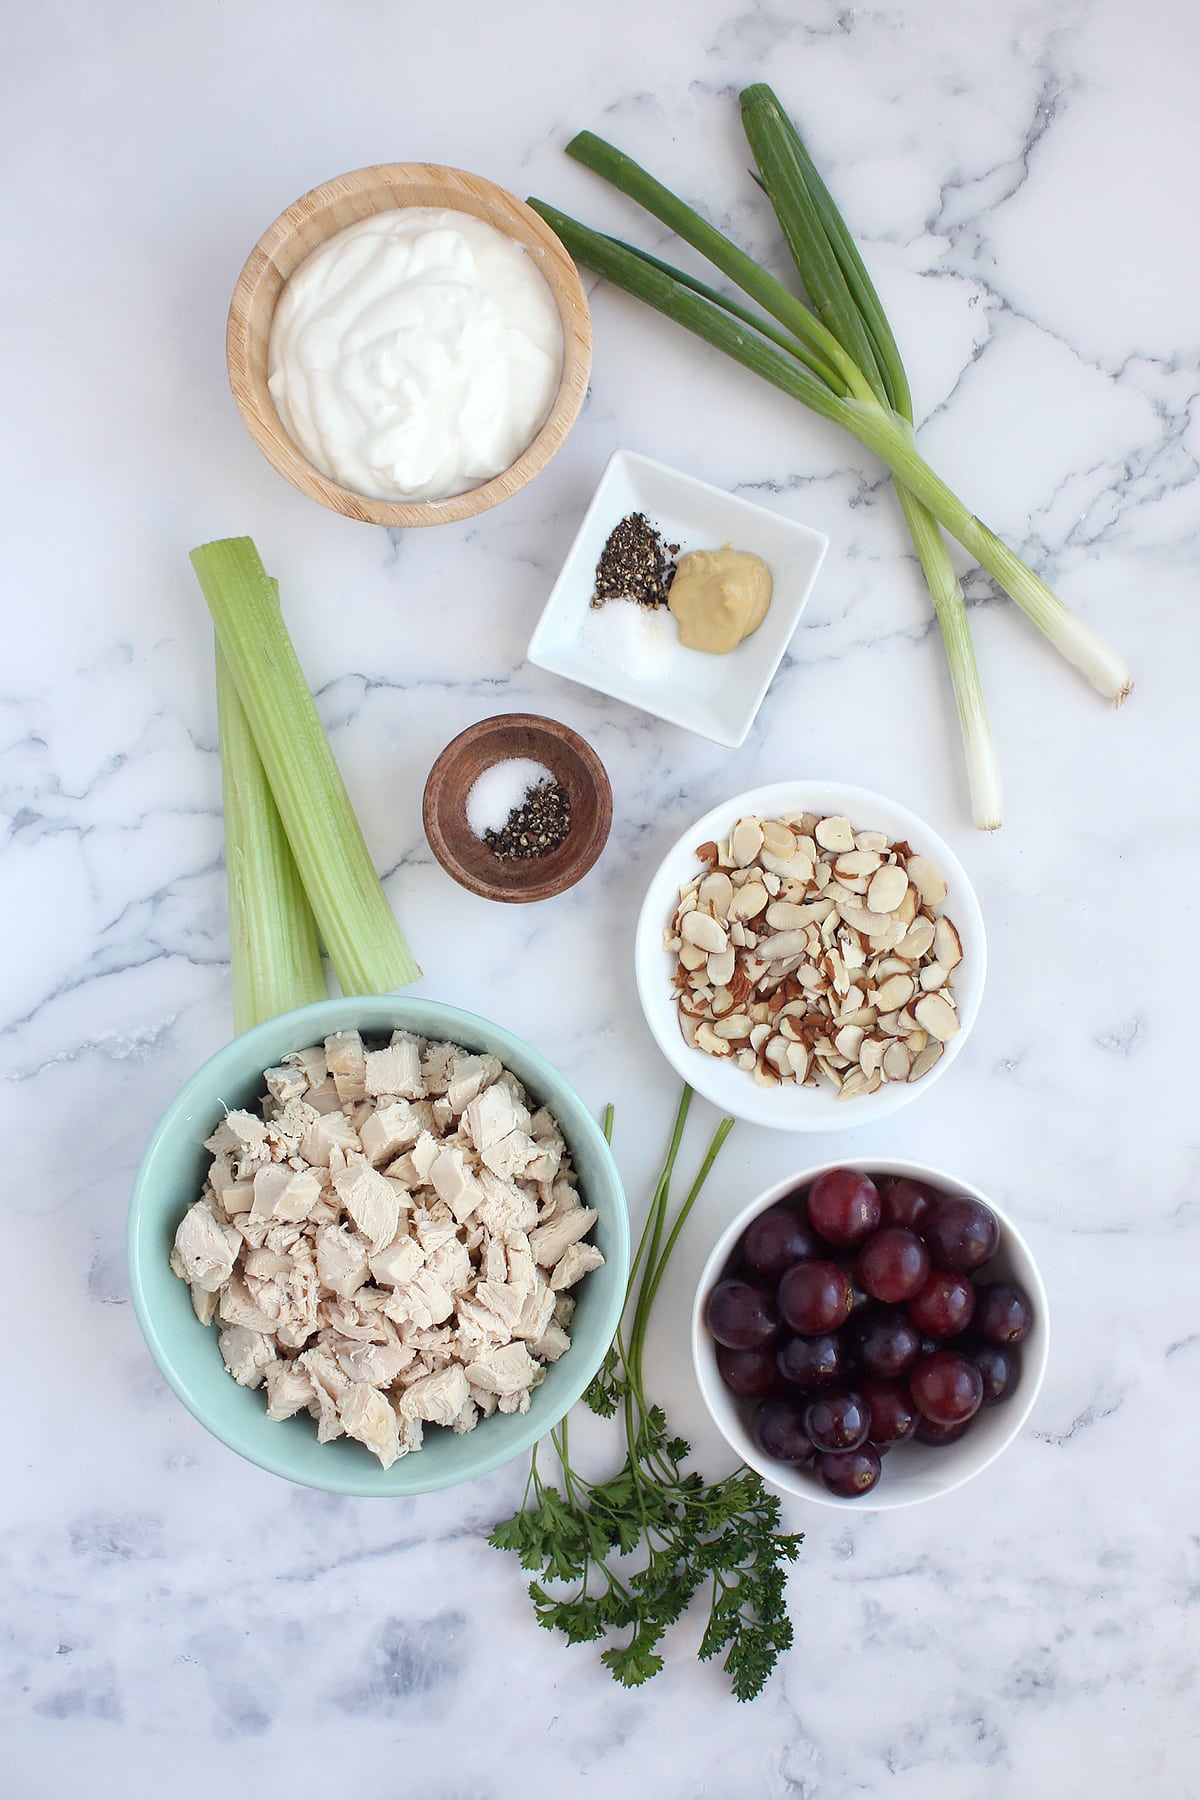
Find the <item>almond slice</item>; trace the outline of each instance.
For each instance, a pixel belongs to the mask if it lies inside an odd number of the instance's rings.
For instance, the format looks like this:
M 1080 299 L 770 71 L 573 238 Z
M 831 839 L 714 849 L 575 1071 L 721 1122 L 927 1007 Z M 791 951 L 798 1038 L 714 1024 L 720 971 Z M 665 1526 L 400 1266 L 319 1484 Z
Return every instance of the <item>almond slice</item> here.
M 941 993 L 929 993 L 920 998 L 913 1010 L 916 1022 L 934 1038 L 944 1043 L 957 1034 L 960 1027 L 956 1012 L 946 998 Z
M 849 852 L 855 848 L 855 838 L 847 817 L 836 815 L 817 820 L 814 833 L 817 843 L 821 848 L 835 852 Z
M 906 866 L 907 877 L 927 905 L 940 905 L 947 898 L 947 887 L 944 879 L 937 867 L 928 858 L 915 853 L 908 858 Z
M 749 866 L 759 854 L 763 846 L 764 839 L 763 826 L 757 818 L 747 817 L 737 821 L 730 836 L 729 844 L 732 862 L 739 867 Z
M 936 960 L 949 971 L 956 967 L 962 961 L 962 947 L 958 932 L 948 917 L 940 916 L 937 921 L 934 930 L 933 943 Z
M 899 907 L 909 887 L 909 878 L 897 864 L 886 864 L 874 874 L 867 891 L 867 908 L 874 913 L 892 913 Z
M 728 936 L 725 927 L 706 912 L 694 911 L 684 915 L 680 925 L 681 938 L 707 952 L 723 952 L 728 947 Z

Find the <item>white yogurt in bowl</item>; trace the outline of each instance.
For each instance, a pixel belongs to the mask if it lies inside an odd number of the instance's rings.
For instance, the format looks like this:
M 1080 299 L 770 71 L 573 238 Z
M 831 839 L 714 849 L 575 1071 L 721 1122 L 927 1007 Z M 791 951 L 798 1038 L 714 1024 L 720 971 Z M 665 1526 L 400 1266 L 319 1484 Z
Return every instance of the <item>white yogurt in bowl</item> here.
M 537 434 L 555 398 L 563 366 L 562 330 L 553 294 L 530 256 L 512 239 L 473 214 L 433 208 L 397 208 L 373 213 L 326 240 L 295 270 L 280 295 L 270 326 L 267 382 L 279 416 L 292 441 L 321 473 L 358 494 L 375 499 L 435 500 L 463 493 L 509 468 Z

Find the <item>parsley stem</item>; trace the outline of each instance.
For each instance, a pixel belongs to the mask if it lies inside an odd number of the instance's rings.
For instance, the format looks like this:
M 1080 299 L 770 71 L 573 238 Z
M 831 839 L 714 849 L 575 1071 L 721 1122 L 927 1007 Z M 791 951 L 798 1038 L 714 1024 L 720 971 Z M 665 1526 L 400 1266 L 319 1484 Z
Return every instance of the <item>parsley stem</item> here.
M 734 1119 L 727 1117 L 718 1126 L 696 1178 L 678 1213 L 664 1249 L 656 1263 L 652 1256 L 648 1264 L 635 1314 L 630 1347 L 630 1359 L 635 1369 L 640 1388 L 642 1353 L 651 1310 L 671 1255 L 689 1215 L 734 1124 Z

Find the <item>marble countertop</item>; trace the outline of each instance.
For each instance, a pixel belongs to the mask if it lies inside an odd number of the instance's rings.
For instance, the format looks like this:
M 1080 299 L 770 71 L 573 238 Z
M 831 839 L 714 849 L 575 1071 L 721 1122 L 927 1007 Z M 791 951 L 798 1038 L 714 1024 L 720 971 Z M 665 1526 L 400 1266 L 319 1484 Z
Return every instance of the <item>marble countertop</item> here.
M 7 621 L 3 655 L 5 1216 L 17 1362 L 9 1361 L 0 1526 L 0 1790 L 8 1800 L 342 1790 L 480 1800 L 549 1793 L 744 1800 L 1198 1794 L 1194 1680 L 1200 1576 L 1195 1514 L 1200 1239 L 1188 942 L 1197 917 L 1195 742 L 1197 479 L 1196 11 L 1179 0 L 998 0 L 986 10 L 920 0 L 861 10 L 826 1 L 441 7 L 331 0 L 71 7 L 61 1 L 14 15 L 7 33 Z M 596 1107 L 616 1102 L 618 1159 L 641 1218 L 679 1089 L 641 1021 L 630 966 L 639 896 L 666 845 L 714 801 L 765 781 L 809 773 L 884 789 L 935 823 L 971 871 L 988 920 L 992 967 L 978 1029 L 948 1078 L 898 1117 L 815 1140 L 739 1127 L 683 1243 L 650 1343 L 655 1388 L 709 1470 L 729 1466 L 693 1385 L 683 1329 L 695 1275 L 723 1219 L 768 1182 L 817 1157 L 896 1153 L 957 1169 L 1011 1209 L 1036 1249 L 1053 1300 L 1053 1356 L 1040 1402 L 1017 1444 L 978 1482 L 938 1504 L 874 1517 L 789 1505 L 807 1540 L 789 1585 L 797 1641 L 758 1702 L 736 1706 L 718 1669 L 696 1664 L 694 1620 L 672 1632 L 666 1672 L 634 1694 L 534 1625 L 515 1564 L 484 1541 L 521 1493 L 520 1464 L 457 1492 L 391 1503 L 338 1499 L 284 1485 L 208 1438 L 163 1384 L 138 1335 L 124 1276 L 123 1217 L 139 1150 L 183 1078 L 231 1032 L 228 949 L 210 626 L 186 557 L 193 543 L 248 532 L 262 548 L 389 895 L 427 972 L 419 992 L 491 1013 L 555 1060 Z M 591 278 L 596 353 L 587 410 L 545 475 L 474 524 L 393 534 L 347 522 L 297 496 L 262 460 L 236 417 L 223 374 L 223 317 L 240 264 L 263 227 L 297 195 L 337 172 L 384 159 L 447 161 L 655 244 L 629 207 L 560 153 L 585 125 L 612 137 L 762 254 L 777 253 L 740 136 L 737 88 L 767 77 L 798 118 L 863 247 L 905 350 L 928 458 L 1133 663 L 1138 689 L 1115 717 L 976 570 L 966 589 L 1007 790 L 1003 831 L 971 830 L 944 662 L 900 514 L 880 468 L 852 442 Z M 524 648 L 601 469 L 617 445 L 643 452 L 820 528 L 832 544 L 808 610 L 746 746 L 732 753 L 530 667 Z M 571 895 L 530 909 L 492 907 L 450 884 L 423 842 L 419 795 L 434 756 L 461 727 L 500 710 L 545 711 L 584 731 L 611 771 L 617 824 L 601 864 Z M 696 1102 L 686 1155 L 696 1157 L 715 1116 Z

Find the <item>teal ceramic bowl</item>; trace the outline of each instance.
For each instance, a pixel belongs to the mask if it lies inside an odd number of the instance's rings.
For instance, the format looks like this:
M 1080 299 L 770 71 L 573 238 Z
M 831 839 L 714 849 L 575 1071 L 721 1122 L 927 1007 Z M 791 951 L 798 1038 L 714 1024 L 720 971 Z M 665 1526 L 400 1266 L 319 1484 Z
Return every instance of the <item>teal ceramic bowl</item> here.
M 629 1265 L 629 1218 L 618 1171 L 603 1134 L 574 1088 L 536 1050 L 501 1027 L 468 1013 L 425 999 L 375 995 L 318 1002 L 256 1027 L 225 1046 L 192 1077 L 171 1104 L 150 1141 L 136 1177 L 128 1222 L 130 1288 L 138 1322 L 155 1361 L 190 1413 L 225 1445 L 261 1468 L 308 1487 L 349 1495 L 392 1497 L 446 1488 L 478 1478 L 516 1457 L 555 1426 L 582 1394 L 613 1339 L 621 1314 Z M 262 1091 L 262 1073 L 286 1054 L 350 1027 L 377 1036 L 398 1028 L 494 1054 L 517 1075 L 535 1101 L 549 1107 L 560 1127 L 579 1178 L 580 1194 L 599 1216 L 591 1237 L 607 1260 L 579 1283 L 569 1351 L 548 1369 L 526 1415 L 494 1415 L 463 1436 L 428 1427 L 422 1451 L 402 1457 L 386 1472 L 363 1446 L 344 1437 L 322 1445 L 307 1413 L 280 1423 L 266 1420 L 264 1393 L 239 1387 L 223 1368 L 214 1327 L 201 1327 L 193 1312 L 188 1288 L 168 1268 L 177 1223 L 202 1186 L 210 1155 L 202 1147 L 226 1109 L 253 1105 Z

